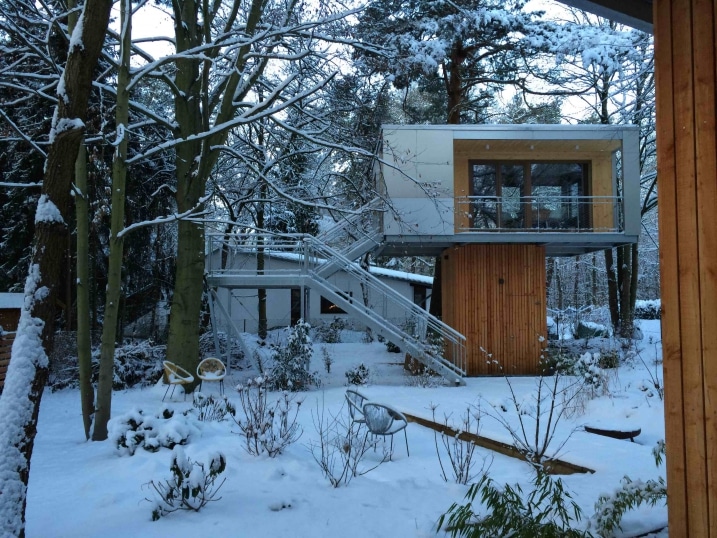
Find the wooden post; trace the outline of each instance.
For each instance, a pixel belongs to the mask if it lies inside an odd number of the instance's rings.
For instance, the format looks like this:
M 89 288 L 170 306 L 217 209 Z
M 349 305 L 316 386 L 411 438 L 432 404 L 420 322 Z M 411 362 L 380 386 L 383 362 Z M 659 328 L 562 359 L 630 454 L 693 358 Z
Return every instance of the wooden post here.
M 717 538 L 717 150 L 715 136 L 716 89 L 715 64 L 715 29 L 717 0 L 654 0 L 654 13 L 657 95 L 658 178 L 662 311 L 662 335 L 664 367 L 668 497 L 670 537 Z

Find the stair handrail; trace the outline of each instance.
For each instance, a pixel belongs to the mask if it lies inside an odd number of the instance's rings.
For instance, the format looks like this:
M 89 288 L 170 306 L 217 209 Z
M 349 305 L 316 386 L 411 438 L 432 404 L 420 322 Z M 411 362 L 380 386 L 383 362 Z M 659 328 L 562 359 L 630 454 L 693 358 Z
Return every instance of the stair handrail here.
M 416 328 L 415 334 L 410 334 L 383 317 L 385 323 L 390 323 L 395 326 L 394 330 L 401 333 L 417 341 L 422 334 L 436 334 L 443 339 L 445 344 L 450 344 L 453 360 L 445 359 L 452 369 L 462 375 L 466 375 L 465 352 L 465 336 L 460 333 L 405 297 L 346 257 L 314 237 L 305 236 L 304 241 L 307 246 L 306 255 L 307 260 L 327 259 L 334 263 L 338 263 L 344 271 L 353 275 L 363 284 L 374 290 L 385 300 L 393 303 L 405 311 L 411 320 L 424 325 Z M 316 271 L 310 267 L 308 272 L 315 277 L 324 280 Z M 418 343 L 425 349 L 426 344 Z

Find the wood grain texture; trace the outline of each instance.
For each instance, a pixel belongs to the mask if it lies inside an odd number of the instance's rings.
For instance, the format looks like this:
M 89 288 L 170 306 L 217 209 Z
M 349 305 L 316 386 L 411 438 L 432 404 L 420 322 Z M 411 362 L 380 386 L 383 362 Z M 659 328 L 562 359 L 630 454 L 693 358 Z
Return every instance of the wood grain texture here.
M 715 136 L 716 97 L 715 48 L 715 0 L 656 0 L 654 4 L 657 96 L 658 177 L 661 260 L 662 334 L 664 368 L 668 498 L 670 537 L 717 537 L 717 367 L 715 355 L 717 348 L 717 179 L 717 143 Z
M 524 375 L 537 373 L 541 349 L 540 337 L 547 335 L 545 301 L 545 248 L 537 245 L 486 245 L 475 244 L 455 247 L 446 250 L 443 255 L 443 320 L 467 337 L 467 353 L 468 375 Z

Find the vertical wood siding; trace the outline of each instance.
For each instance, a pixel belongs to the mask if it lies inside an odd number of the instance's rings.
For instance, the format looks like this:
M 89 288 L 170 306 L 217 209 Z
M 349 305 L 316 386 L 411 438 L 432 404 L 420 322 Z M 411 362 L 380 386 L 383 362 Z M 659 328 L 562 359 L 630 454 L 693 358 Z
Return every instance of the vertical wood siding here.
M 658 175 L 662 312 L 662 335 L 664 367 L 669 528 L 671 537 L 690 537 L 717 538 L 717 171 L 717 146 L 715 138 L 716 97 L 715 54 L 715 31 L 717 8 L 715 0 L 656 0 L 654 4 L 657 98 Z
M 545 248 L 537 245 L 486 245 L 474 244 L 448 248 L 443 254 L 443 320 L 467 337 L 468 375 L 496 375 L 504 372 L 509 375 L 536 374 L 541 348 L 540 337 L 547 335 L 545 301 Z

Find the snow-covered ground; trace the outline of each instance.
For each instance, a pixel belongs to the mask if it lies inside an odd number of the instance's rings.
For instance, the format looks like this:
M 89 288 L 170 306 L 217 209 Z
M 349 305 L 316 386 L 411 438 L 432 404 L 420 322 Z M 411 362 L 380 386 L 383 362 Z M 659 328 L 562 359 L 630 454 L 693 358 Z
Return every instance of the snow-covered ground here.
M 151 522 L 152 503 L 145 501 L 154 494 L 147 482 L 168 479 L 171 449 L 151 453 L 139 448 L 134 456 L 121 455 L 110 442 L 84 442 L 79 395 L 76 389 L 44 394 L 31 470 L 27 512 L 27 536 L 31 538 L 212 536 L 271 537 L 435 537 L 437 519 L 454 502 L 461 502 L 469 487 L 442 480 L 433 431 L 411 423 L 407 429 L 410 457 L 406 453 L 402 435 L 397 436 L 392 459 L 344 486 L 332 489 L 308 448 L 319 440 L 314 421 L 318 411 L 345 415 L 345 371 L 363 362 L 371 371 L 370 384 L 359 389 L 374 401 L 388 403 L 405 412 L 430 418 L 433 405 L 439 418 L 449 414 L 456 423 L 471 405 L 492 411 L 489 404 L 500 404 L 509 394 L 503 378 L 471 378 L 465 387 L 421 387 L 410 381 L 400 363 L 401 355 L 388 353 L 383 343 L 314 344 L 313 368 L 322 374 L 322 388 L 298 394 L 303 400 L 298 417 L 304 435 L 276 458 L 249 456 L 234 421 L 198 423 L 200 431 L 183 449 L 192 460 L 205 461 L 210 454 L 221 451 L 227 458 L 226 480 L 217 499 L 199 512 L 177 512 Z M 556 438 L 559 442 L 572 434 L 560 453 L 563 460 L 593 469 L 595 473 L 564 476 L 562 480 L 588 519 L 600 494 L 615 491 L 624 475 L 643 480 L 664 476 L 664 466 L 656 467 L 651 450 L 664 435 L 663 405 L 651 385 L 651 378 L 662 370 L 654 365 L 659 352 L 659 321 L 642 321 L 643 341 L 639 344 L 642 360 L 635 359 L 610 375 L 609 394 L 584 401 L 584 413 L 561 421 Z M 524 462 L 481 449 L 475 471 L 483 467 L 495 481 L 529 487 L 530 467 Z M 114 393 L 112 411 L 115 418 L 136 407 L 153 414 L 162 408 L 163 385 Z M 618 536 L 633 536 L 666 526 L 667 514 L 664 504 L 628 513 Z M 634 443 L 588 434 L 580 429 L 586 423 L 622 427 L 627 423 L 643 430 Z M 510 436 L 495 418 L 482 417 L 480 434 L 510 443 Z M 519 400 L 529 395 L 537 387 L 535 378 L 523 377 L 510 380 Z M 168 406 L 178 411 L 192 408 L 191 397 L 184 401 L 178 391 Z M 334 360 L 330 375 L 325 372 L 321 348 L 325 346 Z M 235 372 L 226 392 L 238 404 L 237 394 L 229 388 L 248 374 Z M 381 450 L 368 452 L 366 463 L 379 463 Z M 216 386 L 206 386 L 204 393 L 216 392 Z

